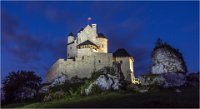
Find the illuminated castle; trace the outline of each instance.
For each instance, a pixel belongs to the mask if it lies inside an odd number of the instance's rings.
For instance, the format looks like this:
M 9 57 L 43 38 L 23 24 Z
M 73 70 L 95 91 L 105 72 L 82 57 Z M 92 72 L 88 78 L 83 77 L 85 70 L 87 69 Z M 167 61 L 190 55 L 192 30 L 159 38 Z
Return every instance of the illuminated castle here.
M 121 69 L 123 73 L 124 77 L 124 79 L 128 81 L 133 82 L 135 81 L 133 65 L 134 60 L 132 56 L 124 49 L 119 49 L 117 50 L 113 53 L 108 53 L 108 40 L 104 34 L 100 33 L 97 32 L 97 25 L 95 24 L 91 24 L 93 25 L 88 25 L 84 28 L 79 31 L 76 38 L 71 32 L 68 36 L 67 49 L 67 58 L 66 60 L 62 59 L 59 59 L 55 62 L 47 73 L 47 81 L 51 82 L 53 80 L 57 77 L 61 76 L 63 74 L 67 75 L 69 78 L 77 76 L 77 77 L 82 78 L 88 78 L 90 77 L 92 72 L 96 71 L 104 67 L 112 67 L 113 63 L 113 62 L 117 62 L 121 63 Z

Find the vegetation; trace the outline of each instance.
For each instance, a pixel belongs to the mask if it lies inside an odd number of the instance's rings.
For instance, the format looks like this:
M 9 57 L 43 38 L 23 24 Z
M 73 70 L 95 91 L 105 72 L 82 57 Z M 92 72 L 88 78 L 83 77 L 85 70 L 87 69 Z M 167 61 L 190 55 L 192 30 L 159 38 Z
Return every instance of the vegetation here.
M 130 84 L 126 85 L 124 89 L 117 91 L 113 91 L 109 90 L 105 91 L 101 91 L 98 87 L 94 85 L 92 89 L 91 94 L 86 96 L 83 93 L 84 90 L 101 75 L 105 75 L 104 71 L 110 73 L 108 74 L 114 75 L 114 69 L 109 67 L 108 67 L 103 70 L 97 71 L 98 72 L 93 72 L 91 78 L 87 79 L 81 79 L 77 77 L 73 77 L 71 81 L 65 81 L 65 83 L 61 85 L 57 85 L 53 87 L 50 87 L 49 92 L 44 95 L 37 95 L 39 99 L 35 99 L 4 105 L 1 107 L 7 107 L 12 108 L 10 107 L 29 108 L 64 108 L 68 107 L 74 108 L 78 108 L 82 107 L 87 108 L 104 108 L 102 107 L 111 108 L 123 108 L 138 107 L 136 108 L 152 107 L 156 108 L 157 107 L 183 107 L 187 108 L 192 107 L 199 107 L 199 89 L 190 87 L 178 87 L 182 92 L 176 93 L 176 88 L 164 89 L 157 86 L 145 86 Z M 156 78 L 157 74 L 150 74 L 148 75 L 144 75 L 152 78 Z M 148 92 L 144 93 L 139 92 L 142 90 L 145 90 L 148 89 Z
M 42 80 L 41 77 L 38 76 L 33 73 L 35 72 L 29 71 L 19 71 L 17 72 L 13 72 L 9 73 L 9 75 L 5 77 L 5 78 L 2 83 L 3 85 L 3 89 L 2 87 L 4 94 L 5 98 L 5 102 L 3 103 L 8 103 L 17 102 L 15 101 L 19 102 L 24 100 L 29 99 L 33 97 L 37 97 L 37 93 L 40 87 L 40 84 Z M 33 94 L 35 95 L 32 95 Z
M 44 108 L 53 108 L 58 107 L 56 108 L 72 107 L 70 108 L 77 107 L 75 108 L 83 107 L 87 108 L 89 107 L 104 108 L 102 107 L 113 108 L 123 108 L 138 107 L 142 108 L 149 107 L 174 107 L 178 108 L 183 107 L 188 108 L 195 107 L 199 107 L 199 90 L 194 88 L 188 88 L 184 87 L 179 89 L 183 91 L 181 93 L 177 93 L 174 88 L 170 89 L 164 89 L 157 91 L 151 91 L 146 93 L 124 92 L 105 92 L 98 94 L 87 96 L 71 96 L 65 97 L 61 99 L 56 99 L 52 101 L 48 102 L 38 102 L 30 104 L 31 103 L 27 103 L 27 105 L 21 105 L 20 107 L 19 103 L 17 107 L 15 104 L 15 107 L 30 108 L 37 108 L 35 107 Z M 11 107 L 11 106 L 12 105 L 8 106 Z

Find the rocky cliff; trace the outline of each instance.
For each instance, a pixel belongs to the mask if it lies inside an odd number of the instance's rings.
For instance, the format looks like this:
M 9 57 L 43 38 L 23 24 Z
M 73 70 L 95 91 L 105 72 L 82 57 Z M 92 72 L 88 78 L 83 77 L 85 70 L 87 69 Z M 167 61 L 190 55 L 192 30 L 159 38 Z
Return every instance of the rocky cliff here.
M 170 73 L 177 73 L 179 72 L 185 74 L 186 71 L 187 73 L 187 68 L 184 60 L 181 53 L 180 54 L 179 50 L 172 47 L 168 44 L 167 43 L 163 43 L 159 38 L 154 49 L 152 53 L 151 60 L 152 61 L 151 66 L 151 73 L 155 74 Z

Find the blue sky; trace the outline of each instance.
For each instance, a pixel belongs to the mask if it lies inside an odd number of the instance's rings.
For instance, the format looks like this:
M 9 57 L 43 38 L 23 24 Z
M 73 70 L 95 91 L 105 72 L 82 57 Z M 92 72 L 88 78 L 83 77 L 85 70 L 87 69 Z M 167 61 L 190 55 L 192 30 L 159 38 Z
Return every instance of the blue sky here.
M 191 2 L 187 1 L 175 2 L 149 2 L 145 1 L 137 2 L 132 1 L 126 2 L 99 2 L 95 1 L 91 2 L 19 2 L 1 2 L 1 75 L 3 79 L 10 71 L 25 70 L 33 70 L 44 79 L 47 71 L 54 62 L 59 58 L 66 58 L 66 51 L 67 37 L 68 33 L 72 32 L 76 35 L 79 30 L 87 25 L 87 18 L 92 17 L 91 23 L 97 23 L 98 32 L 104 33 L 107 37 L 109 41 L 109 52 L 113 52 L 118 48 L 124 48 L 135 58 L 135 72 L 136 76 L 149 72 L 150 60 L 150 56 L 157 38 L 160 38 L 174 47 L 179 49 L 182 53 L 188 67 L 189 72 L 195 72 L 199 71 L 199 2 Z

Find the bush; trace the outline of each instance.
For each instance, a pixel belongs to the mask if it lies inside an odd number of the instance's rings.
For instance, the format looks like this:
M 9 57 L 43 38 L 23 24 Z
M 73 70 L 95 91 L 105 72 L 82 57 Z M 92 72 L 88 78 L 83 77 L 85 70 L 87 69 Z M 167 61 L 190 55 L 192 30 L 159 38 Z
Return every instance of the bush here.
M 94 86 L 92 87 L 90 95 L 94 95 L 99 94 L 103 91 L 96 85 L 92 85 Z

